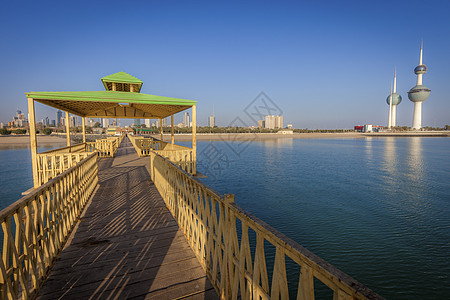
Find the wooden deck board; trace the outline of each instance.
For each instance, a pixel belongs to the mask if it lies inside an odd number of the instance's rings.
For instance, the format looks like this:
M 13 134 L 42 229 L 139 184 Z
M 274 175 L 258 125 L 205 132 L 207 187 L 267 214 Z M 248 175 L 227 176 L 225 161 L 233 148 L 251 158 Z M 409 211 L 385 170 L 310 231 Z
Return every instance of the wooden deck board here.
M 189 299 L 219 299 L 215 291 L 188 244 L 151 180 L 148 171 L 149 159 L 138 157 L 128 140 L 124 139 L 114 158 L 102 158 L 99 163 L 99 176 L 100 186 L 77 226 L 71 240 L 60 255 L 38 295 L 39 299 Z

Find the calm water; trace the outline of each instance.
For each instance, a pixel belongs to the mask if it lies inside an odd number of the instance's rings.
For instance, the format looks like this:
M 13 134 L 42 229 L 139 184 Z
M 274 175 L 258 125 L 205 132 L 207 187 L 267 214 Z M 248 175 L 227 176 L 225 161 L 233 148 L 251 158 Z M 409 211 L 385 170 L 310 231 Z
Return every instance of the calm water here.
M 450 138 L 365 138 L 359 139 L 273 140 L 251 143 L 199 142 L 199 160 L 208 161 L 212 167 L 201 166 L 200 172 L 209 173 L 210 177 L 203 181 L 222 193 L 234 193 L 238 204 L 326 260 L 388 299 L 450 299 Z
M 199 166 L 199 171 L 210 176 L 203 181 L 222 193 L 234 193 L 238 204 L 367 286 L 388 299 L 450 299 L 450 138 L 365 138 L 359 139 L 334 139 L 298 140 L 289 139 L 232 143 L 228 142 L 198 142 L 198 156 L 203 164 Z M 0 149 L 0 204 L 2 208 L 19 198 L 21 192 L 32 186 L 30 150 L 26 148 Z

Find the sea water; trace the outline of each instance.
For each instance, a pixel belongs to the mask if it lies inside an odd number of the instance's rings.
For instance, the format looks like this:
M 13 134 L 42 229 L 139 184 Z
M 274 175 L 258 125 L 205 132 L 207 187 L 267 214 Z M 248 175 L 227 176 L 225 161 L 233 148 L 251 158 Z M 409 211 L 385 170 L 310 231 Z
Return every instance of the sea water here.
M 222 193 L 234 193 L 236 203 L 333 265 L 388 299 L 450 299 L 450 138 L 403 137 L 367 138 L 349 139 L 277 139 L 261 141 L 233 141 L 199 142 L 198 159 L 208 161 L 210 165 L 200 163 L 199 171 L 209 176 L 203 182 Z
M 198 141 L 199 171 L 207 175 L 204 182 L 221 193 L 234 193 L 236 203 L 319 256 L 381 295 L 389 299 L 450 299 L 450 138 L 402 137 L 339 139 L 294 139 L 288 138 L 258 141 L 251 138 L 247 140 L 235 141 Z M 9 146 L 0 150 L 0 209 L 19 199 L 22 192 L 32 186 L 31 161 L 29 148 Z

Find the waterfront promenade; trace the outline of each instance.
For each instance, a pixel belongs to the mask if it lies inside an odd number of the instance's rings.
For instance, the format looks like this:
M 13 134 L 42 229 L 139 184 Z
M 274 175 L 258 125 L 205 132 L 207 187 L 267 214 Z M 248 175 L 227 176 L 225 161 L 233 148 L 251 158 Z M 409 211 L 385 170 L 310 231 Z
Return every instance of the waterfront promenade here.
M 139 158 L 128 138 L 125 137 L 114 158 L 102 158 L 99 162 L 99 187 L 77 225 L 68 243 L 59 256 L 39 294 L 37 299 L 90 299 L 94 298 L 123 299 L 137 298 L 156 299 L 216 299 L 217 294 L 178 226 L 150 178 L 149 171 L 149 157 Z

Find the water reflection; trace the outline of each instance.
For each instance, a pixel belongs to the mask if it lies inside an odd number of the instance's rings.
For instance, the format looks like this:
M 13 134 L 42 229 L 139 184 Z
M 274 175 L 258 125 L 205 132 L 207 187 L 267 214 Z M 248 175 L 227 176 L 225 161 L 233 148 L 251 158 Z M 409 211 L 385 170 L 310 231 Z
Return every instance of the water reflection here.
M 265 151 L 265 157 L 264 161 L 266 168 L 267 172 L 272 172 L 280 175 L 284 173 L 283 166 L 282 162 L 286 159 L 285 155 L 290 152 L 293 148 L 293 138 L 280 138 L 278 139 L 272 139 L 264 140 L 263 143 Z
M 279 138 L 275 139 L 272 139 L 264 140 L 263 143 L 266 149 L 267 148 L 283 148 L 292 149 L 293 147 L 293 138 Z
M 373 144 L 372 146 L 373 138 L 371 137 L 366 137 L 365 140 L 366 141 L 365 145 L 365 149 L 368 161 L 372 161 L 373 155 Z
M 28 143 L 0 143 L 0 150 L 10 150 L 23 149 L 30 148 L 30 144 Z M 59 143 L 61 144 L 56 143 L 46 144 L 42 144 L 38 143 L 38 151 L 41 150 L 47 150 L 61 148 L 61 147 L 65 147 L 65 143 Z
M 408 175 L 410 179 L 419 183 L 423 180 L 424 172 L 423 158 L 422 139 L 421 137 L 410 137 L 408 147 L 409 153 L 407 161 L 409 168 Z
M 396 176 L 398 172 L 398 160 L 396 148 L 396 141 L 397 141 L 395 137 L 387 137 L 385 138 L 384 149 L 384 154 L 383 169 L 387 171 L 387 172 L 390 176 L 390 180 L 395 180 Z

